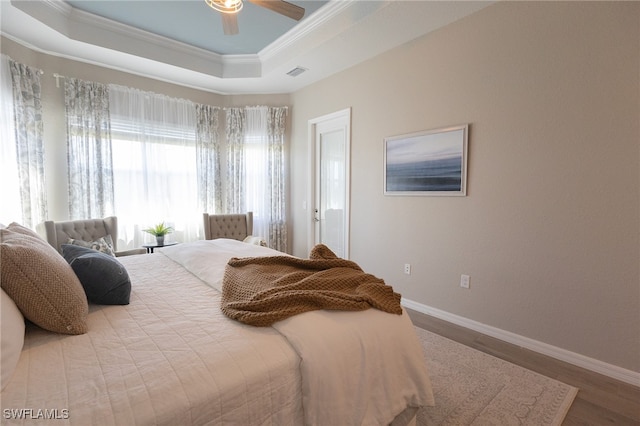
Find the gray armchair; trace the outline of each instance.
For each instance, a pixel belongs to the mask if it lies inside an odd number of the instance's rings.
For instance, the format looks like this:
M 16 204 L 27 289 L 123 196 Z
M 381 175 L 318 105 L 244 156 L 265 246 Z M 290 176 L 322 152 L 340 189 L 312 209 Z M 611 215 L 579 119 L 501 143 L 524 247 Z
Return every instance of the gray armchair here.
M 205 240 L 210 240 L 218 238 L 227 238 L 242 241 L 246 238 L 252 235 L 253 229 L 253 212 L 248 212 L 245 214 L 217 214 L 211 215 L 207 213 L 203 214 Z
M 220 238 L 226 238 L 233 239 L 256 245 L 267 246 L 266 242 L 260 238 L 252 235 L 253 229 L 253 212 L 248 212 L 244 214 L 223 214 L 211 215 L 207 213 L 203 213 L 204 231 L 206 240 L 210 240 Z
M 117 251 L 117 240 L 118 230 L 117 217 L 111 216 L 101 219 L 94 219 L 63 221 L 45 221 L 44 224 L 46 239 L 55 249 L 62 253 L 62 244 L 66 244 L 70 238 L 90 242 L 95 241 L 102 237 L 110 236 L 113 243 L 113 250 L 117 256 L 129 255 L 146 253 L 146 250 L 142 248 L 123 251 Z

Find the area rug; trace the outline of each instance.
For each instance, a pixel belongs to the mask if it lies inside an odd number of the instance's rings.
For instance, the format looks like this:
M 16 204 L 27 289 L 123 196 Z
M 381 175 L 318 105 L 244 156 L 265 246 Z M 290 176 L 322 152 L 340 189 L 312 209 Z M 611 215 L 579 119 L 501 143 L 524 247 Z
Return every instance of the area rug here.
M 578 389 L 432 333 L 416 327 L 416 331 L 423 346 L 425 359 L 429 372 L 435 397 L 436 407 L 424 407 L 417 412 L 417 426 L 438 425 L 527 425 L 536 426 L 561 424 L 577 393 Z

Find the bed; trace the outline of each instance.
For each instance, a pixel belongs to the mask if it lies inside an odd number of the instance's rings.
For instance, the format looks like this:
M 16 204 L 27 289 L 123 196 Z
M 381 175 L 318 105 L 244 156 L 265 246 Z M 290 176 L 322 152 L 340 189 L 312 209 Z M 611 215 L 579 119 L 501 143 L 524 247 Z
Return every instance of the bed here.
M 3 384 L 1 399 L 3 424 L 106 425 L 352 425 L 407 424 L 411 422 L 418 407 L 433 405 L 433 396 L 421 349 L 407 314 L 395 315 L 373 309 L 356 312 L 317 310 L 290 317 L 267 327 L 255 327 L 230 319 L 221 312 L 221 288 L 225 267 L 231 258 L 278 256 L 283 254 L 270 249 L 233 240 L 220 239 L 181 244 L 159 250 L 155 253 L 118 258 L 130 278 L 131 288 L 129 305 L 88 305 L 85 333 L 74 335 L 56 334 L 28 322 L 21 352 L 8 382 Z M 6 295 L 3 290 L 3 334 L 6 329 L 5 310 Z M 6 260 L 1 267 L 11 268 Z

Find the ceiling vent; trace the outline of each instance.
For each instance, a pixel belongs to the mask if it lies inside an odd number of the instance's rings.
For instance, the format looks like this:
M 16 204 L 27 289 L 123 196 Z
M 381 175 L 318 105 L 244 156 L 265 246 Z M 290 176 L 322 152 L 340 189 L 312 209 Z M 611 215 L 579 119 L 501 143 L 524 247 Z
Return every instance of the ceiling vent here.
M 288 75 L 292 77 L 295 77 L 307 71 L 307 69 L 299 66 L 298 66 L 287 72 L 287 76 Z

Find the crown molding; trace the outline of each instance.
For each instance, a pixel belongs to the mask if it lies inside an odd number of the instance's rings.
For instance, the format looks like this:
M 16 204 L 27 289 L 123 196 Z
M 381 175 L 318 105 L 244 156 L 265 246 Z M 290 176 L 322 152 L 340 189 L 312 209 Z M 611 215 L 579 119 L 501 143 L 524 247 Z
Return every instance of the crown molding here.
M 357 2 L 357 0 L 341 0 L 343 1 L 331 2 L 328 3 L 291 30 L 280 37 L 260 51 L 258 54 L 262 61 L 267 61 L 282 53 L 294 45 L 310 35 L 319 28 L 329 23 L 347 9 L 353 7 Z
M 69 16 L 73 13 L 74 9 L 71 5 L 63 1 L 55 0 L 42 0 L 43 5 L 51 9 L 51 11 L 55 11 L 64 15 Z M 12 0 L 12 3 L 17 3 L 15 2 Z
M 261 76 L 262 64 L 259 55 L 222 55 L 124 24 L 74 8 L 62 0 L 24 1 L 12 0 L 10 4 L 70 39 L 157 61 L 220 78 L 253 78 Z
M 258 54 L 238 55 L 223 55 L 108 19 L 73 7 L 62 0 L 44 0 L 36 2 L 28 0 L 11 0 L 12 5 L 49 27 L 72 40 L 90 44 L 183 68 L 220 78 L 261 78 L 274 67 L 290 59 L 299 51 L 308 51 L 333 37 L 342 30 L 352 25 L 357 17 L 361 18 L 369 14 L 371 6 L 357 0 L 345 0 L 329 2 L 291 30 L 263 49 Z M 389 0 L 375 2 L 374 10 L 389 5 Z M 352 19 L 343 19 L 346 14 Z

